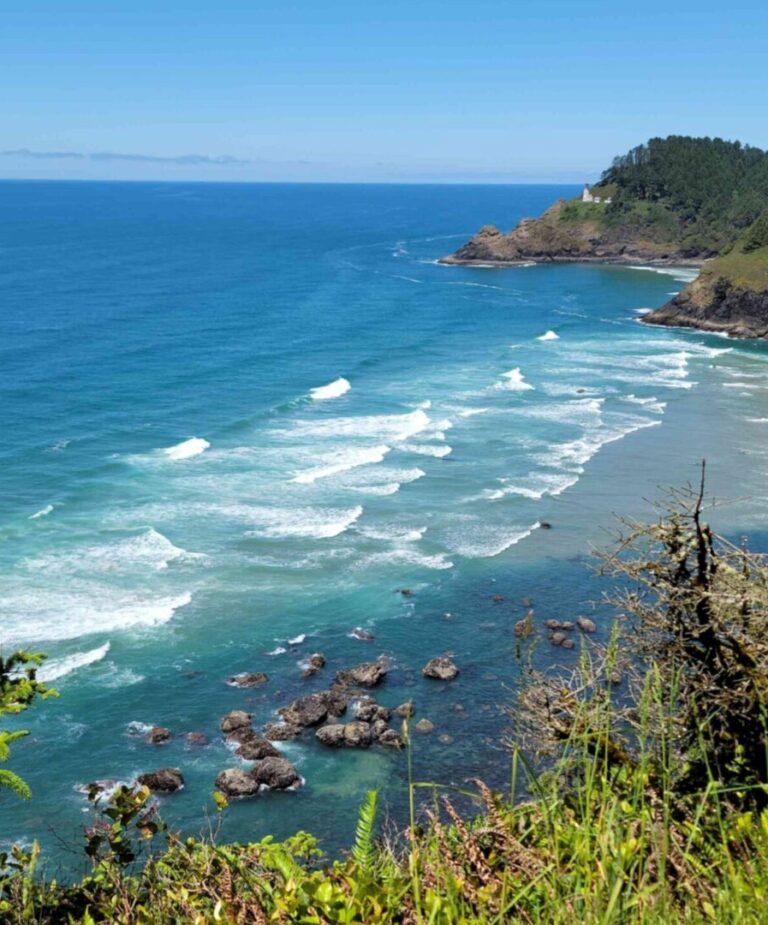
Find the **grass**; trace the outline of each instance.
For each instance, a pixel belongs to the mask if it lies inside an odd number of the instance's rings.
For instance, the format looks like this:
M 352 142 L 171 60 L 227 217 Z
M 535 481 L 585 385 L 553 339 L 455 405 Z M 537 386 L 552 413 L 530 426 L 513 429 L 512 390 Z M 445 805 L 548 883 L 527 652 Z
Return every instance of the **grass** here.
M 347 858 L 329 862 L 319 853 L 315 839 L 303 832 L 279 844 L 270 839 L 242 845 L 164 835 L 164 849 L 143 861 L 137 871 L 119 862 L 111 838 L 123 849 L 133 837 L 162 835 L 161 826 L 146 831 L 148 793 L 140 793 L 115 816 L 91 876 L 74 885 L 45 884 L 34 876 L 34 857 L 16 853 L 17 868 L 3 883 L 0 919 L 3 923 L 161 925 L 176 923 L 420 923 L 434 925 L 519 922 L 558 925 L 669 925 L 673 923 L 763 923 L 768 892 L 768 812 L 734 811 L 728 791 L 714 781 L 681 804 L 671 787 L 675 769 L 668 764 L 658 780 L 658 755 L 672 756 L 663 742 L 644 743 L 631 763 L 622 763 L 608 744 L 616 709 L 608 697 L 598 706 L 585 700 L 576 709 L 588 723 L 575 722 L 555 765 L 536 775 L 520 751 L 513 748 L 511 793 L 517 791 L 521 773 L 526 779 L 529 797 L 515 802 L 492 793 L 478 780 L 466 785 L 477 804 L 477 814 L 466 819 L 455 809 L 455 795 L 426 782 L 409 781 L 412 815 L 404 840 L 375 840 L 377 795 L 371 794 L 362 806 L 356 840 Z M 659 674 L 649 671 L 639 707 L 651 714 L 666 702 Z

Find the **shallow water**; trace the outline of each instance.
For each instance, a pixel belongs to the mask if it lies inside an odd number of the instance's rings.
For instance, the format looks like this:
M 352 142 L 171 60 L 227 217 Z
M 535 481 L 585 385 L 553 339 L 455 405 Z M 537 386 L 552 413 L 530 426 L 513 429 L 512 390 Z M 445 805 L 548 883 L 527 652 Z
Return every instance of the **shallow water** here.
M 604 545 L 616 513 L 639 515 L 661 486 L 697 479 L 700 458 L 708 458 L 711 490 L 730 502 L 716 513 L 719 529 L 762 534 L 768 497 L 768 351 L 762 346 L 639 325 L 641 310 L 660 304 L 691 278 L 691 271 L 564 265 L 500 270 L 438 266 L 433 262 L 489 220 L 505 228 L 574 190 L 554 187 L 446 187 L 4 183 L 0 227 L 0 416 L 0 640 L 5 648 L 26 643 L 51 655 L 45 671 L 62 694 L 24 718 L 33 734 L 15 748 L 14 767 L 34 785 L 30 805 L 1 798 L 1 840 L 40 838 L 53 865 L 72 865 L 59 841 L 75 841 L 88 811 L 76 785 L 171 764 L 183 769 L 188 785 L 161 807 L 171 825 L 199 831 L 217 771 L 236 761 L 216 736 L 219 716 L 245 705 L 260 725 L 297 694 L 327 685 L 335 669 L 387 653 L 395 662 L 379 698 L 391 706 L 411 696 L 438 728 L 413 746 L 417 776 L 459 784 L 474 773 L 503 785 L 509 764 L 499 743 L 518 672 L 512 628 L 529 596 L 539 619 L 591 612 L 603 589 L 585 566 L 591 544 Z M 405 762 L 400 754 L 325 751 L 311 739 L 284 746 L 307 781 L 298 793 L 266 795 L 231 807 L 223 826 L 226 837 L 250 838 L 310 828 L 334 851 L 352 836 L 355 805 L 368 787 L 382 786 L 396 816 L 403 806 Z M 444 651 L 453 651 L 463 673 L 451 685 L 428 683 L 419 674 L 424 661 Z M 271 682 L 254 692 L 227 687 L 225 677 L 246 670 L 267 670 Z M 164 724 L 179 735 L 166 747 L 147 746 L 136 724 Z M 300 662 L 315 650 L 325 652 L 329 666 L 310 682 L 301 680 Z M 541 640 L 534 658 L 543 665 L 577 658 Z M 183 742 L 187 730 L 208 733 L 211 745 L 194 749 Z M 371 644 L 347 635 L 357 625 L 376 634 Z

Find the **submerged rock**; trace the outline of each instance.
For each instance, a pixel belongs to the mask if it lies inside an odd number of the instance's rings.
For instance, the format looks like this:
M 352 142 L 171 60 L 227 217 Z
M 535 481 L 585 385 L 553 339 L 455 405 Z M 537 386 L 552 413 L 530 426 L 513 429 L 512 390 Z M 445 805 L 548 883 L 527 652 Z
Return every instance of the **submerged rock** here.
M 459 674 L 459 670 L 451 658 L 447 656 L 439 656 L 430 660 L 422 670 L 423 677 L 441 680 L 452 680 Z
M 246 760 L 261 760 L 268 757 L 280 757 L 280 752 L 266 739 L 260 738 L 255 735 L 245 740 L 238 748 L 234 754 Z
M 412 701 L 408 701 L 402 704 L 401 704 L 395 708 L 394 713 L 399 717 L 404 718 L 408 718 L 414 715 L 415 711 L 414 705 Z
M 562 646 L 567 640 L 566 636 L 563 632 L 557 632 L 550 633 L 549 640 L 553 645 L 558 646 Z
M 186 734 L 185 739 L 188 745 L 203 746 L 208 744 L 209 740 L 205 734 L 198 732 L 191 732 Z
M 152 726 L 146 740 L 151 744 L 155 745 L 167 743 L 172 737 L 170 730 L 164 727 L 157 726 Z
M 402 749 L 404 747 L 404 743 L 400 735 L 394 730 L 389 727 L 378 736 L 378 741 L 381 745 L 398 749 Z
M 142 774 L 137 777 L 137 781 L 140 785 L 145 786 L 153 792 L 160 793 L 169 793 L 174 792 L 180 789 L 184 786 L 184 779 L 180 770 L 173 768 L 164 768 Z
M 584 617 L 580 617 L 576 619 L 576 624 L 582 632 L 591 633 L 595 632 L 597 628 L 596 624 L 591 620 Z
M 431 721 L 425 718 L 422 718 L 415 724 L 414 729 L 417 733 L 422 734 L 429 734 L 434 730 L 435 726 Z
M 268 675 L 263 672 L 245 672 L 229 677 L 226 682 L 230 686 L 236 687 L 242 689 L 247 689 L 255 687 L 265 683 L 269 680 Z
M 242 798 L 256 795 L 260 788 L 259 782 L 249 773 L 239 768 L 229 768 L 222 771 L 217 777 L 215 783 L 216 789 L 228 798 Z
M 347 634 L 352 638 L 368 642 L 375 640 L 375 635 L 371 632 L 361 627 L 355 627 Z

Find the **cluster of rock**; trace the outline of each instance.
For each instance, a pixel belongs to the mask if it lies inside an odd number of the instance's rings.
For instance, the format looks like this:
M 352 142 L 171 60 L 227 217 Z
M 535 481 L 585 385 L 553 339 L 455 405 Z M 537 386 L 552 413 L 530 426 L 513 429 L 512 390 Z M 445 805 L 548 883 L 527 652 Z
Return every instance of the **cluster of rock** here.
M 330 689 L 301 696 L 278 710 L 280 720 L 267 723 L 261 734 L 254 728 L 251 714 L 242 710 L 232 710 L 220 720 L 220 730 L 225 741 L 242 761 L 254 763 L 250 768 L 232 767 L 221 770 L 215 781 L 215 788 L 230 800 L 254 796 L 263 790 L 283 791 L 295 789 L 303 784 L 303 779 L 293 764 L 285 758 L 273 743 L 295 739 L 309 730 L 314 730 L 314 737 L 322 745 L 333 748 L 368 748 L 375 744 L 396 749 L 404 747 L 403 737 L 390 724 L 394 718 L 407 719 L 415 713 L 411 700 L 392 709 L 378 703 L 367 691 L 380 685 L 385 679 L 389 666 L 388 661 L 382 658 L 374 662 L 365 662 L 348 669 L 337 671 Z M 135 782 L 158 794 L 172 794 L 184 787 L 184 776 L 178 768 L 162 768 L 139 775 Z M 423 677 L 443 681 L 453 680 L 460 672 L 450 655 L 444 655 L 431 659 L 422 670 Z M 226 683 L 247 690 L 264 683 L 269 679 L 262 671 L 231 676 Z M 171 731 L 163 726 L 151 726 L 145 739 L 151 745 L 164 745 L 173 738 Z M 310 677 L 325 666 L 325 657 L 317 652 L 308 659 L 303 676 Z M 201 733 L 188 733 L 185 738 L 190 745 L 207 744 L 207 737 Z M 434 725 L 423 717 L 413 728 L 420 733 L 432 732 Z M 88 786 L 106 794 L 109 782 L 100 781 Z M 352 711 L 352 717 L 345 722 L 341 718 Z
M 585 617 L 579 617 L 574 621 L 560 621 L 553 619 L 544 620 L 544 626 L 550 631 L 548 638 L 553 645 L 568 649 L 575 648 L 575 641 L 567 635 L 576 628 L 585 633 L 592 633 L 596 631 L 596 624 L 591 620 Z

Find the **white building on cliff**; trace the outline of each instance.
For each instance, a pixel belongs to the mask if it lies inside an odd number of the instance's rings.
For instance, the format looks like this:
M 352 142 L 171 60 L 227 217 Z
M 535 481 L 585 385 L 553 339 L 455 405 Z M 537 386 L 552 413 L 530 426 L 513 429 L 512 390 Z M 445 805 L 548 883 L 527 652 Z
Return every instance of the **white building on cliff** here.
M 610 197 L 603 199 L 599 196 L 594 196 L 591 191 L 589 185 L 585 183 L 581 198 L 582 202 L 591 203 L 599 203 L 603 202 L 608 204 L 612 201 Z

